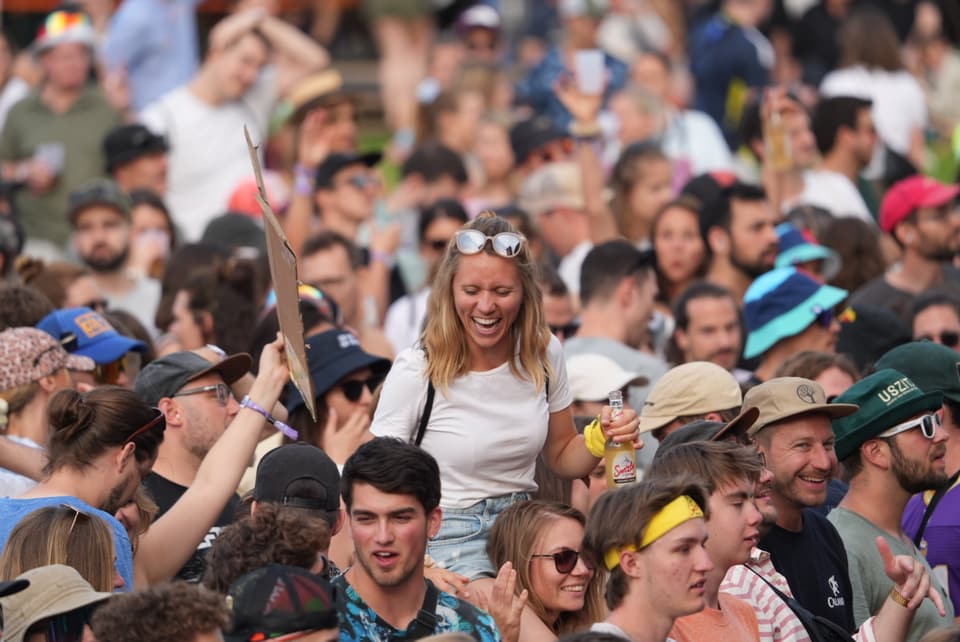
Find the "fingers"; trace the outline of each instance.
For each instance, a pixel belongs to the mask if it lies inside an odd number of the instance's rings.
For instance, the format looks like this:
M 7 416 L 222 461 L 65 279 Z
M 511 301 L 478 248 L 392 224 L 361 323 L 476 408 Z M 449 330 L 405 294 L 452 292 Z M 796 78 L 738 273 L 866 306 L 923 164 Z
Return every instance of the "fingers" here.
M 931 585 L 926 593 L 936 607 L 940 616 L 945 618 L 946 612 L 941 593 L 935 586 Z
M 930 580 L 929 575 L 924 572 L 922 572 L 917 579 L 915 590 L 910 594 L 907 609 L 914 610 L 918 608 L 930 591 Z M 914 579 L 912 575 L 910 579 Z
M 878 535 L 875 539 L 875 544 L 882 560 L 885 572 L 895 583 L 899 583 L 904 580 L 895 576 L 898 572 L 898 565 L 897 561 L 884 537 Z

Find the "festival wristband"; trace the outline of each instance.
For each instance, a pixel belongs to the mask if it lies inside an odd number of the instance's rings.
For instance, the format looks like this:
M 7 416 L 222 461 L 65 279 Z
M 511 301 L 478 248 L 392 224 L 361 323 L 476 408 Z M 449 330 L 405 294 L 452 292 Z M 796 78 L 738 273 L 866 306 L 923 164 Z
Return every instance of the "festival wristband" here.
M 895 587 L 891 589 L 889 596 L 893 601 L 900 605 L 904 607 L 908 607 L 909 601 L 905 596 L 903 596 Z
M 592 456 L 599 458 L 603 457 L 605 452 L 606 438 L 604 434 L 598 417 L 586 426 L 583 433 L 586 447 Z
M 303 165 L 297 164 L 294 169 L 294 191 L 297 196 L 310 196 L 313 192 L 313 182 L 310 170 Z
M 257 404 L 247 395 L 243 397 L 240 406 L 242 408 L 247 408 L 263 416 L 267 422 L 271 424 L 279 431 L 287 437 L 296 441 L 299 437 L 298 431 L 281 421 L 275 418 L 266 410 Z
M 619 563 L 620 555 L 624 552 L 633 552 L 646 547 L 676 527 L 692 519 L 703 517 L 703 512 L 699 505 L 690 497 L 686 495 L 681 495 L 666 505 L 649 521 L 639 545 L 629 545 L 608 549 L 604 556 L 604 562 L 608 570 L 613 570 Z

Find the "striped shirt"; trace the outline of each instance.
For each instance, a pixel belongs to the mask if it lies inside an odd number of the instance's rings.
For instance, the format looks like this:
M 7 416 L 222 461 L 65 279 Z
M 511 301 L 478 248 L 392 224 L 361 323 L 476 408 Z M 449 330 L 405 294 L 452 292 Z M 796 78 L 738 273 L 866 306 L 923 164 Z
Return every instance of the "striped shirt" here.
M 810 642 L 810 637 L 800 620 L 786 602 L 782 600 L 759 574 L 787 596 L 794 597 L 785 577 L 776 570 L 771 562 L 769 553 L 754 547 L 747 565 L 737 565 L 729 569 L 720 587 L 720 591 L 730 594 L 746 602 L 753 607 L 757 618 L 761 642 Z M 874 630 L 874 618 L 870 617 L 852 637 L 859 642 L 876 642 Z

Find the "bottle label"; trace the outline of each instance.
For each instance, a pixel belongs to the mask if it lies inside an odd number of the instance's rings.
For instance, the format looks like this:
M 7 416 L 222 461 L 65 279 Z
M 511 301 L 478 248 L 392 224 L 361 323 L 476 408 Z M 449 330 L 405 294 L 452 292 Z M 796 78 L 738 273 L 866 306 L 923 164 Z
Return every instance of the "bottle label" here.
M 635 458 L 631 452 L 621 452 L 614 456 L 612 462 L 612 473 L 611 478 L 615 484 L 626 484 L 636 482 L 636 465 Z

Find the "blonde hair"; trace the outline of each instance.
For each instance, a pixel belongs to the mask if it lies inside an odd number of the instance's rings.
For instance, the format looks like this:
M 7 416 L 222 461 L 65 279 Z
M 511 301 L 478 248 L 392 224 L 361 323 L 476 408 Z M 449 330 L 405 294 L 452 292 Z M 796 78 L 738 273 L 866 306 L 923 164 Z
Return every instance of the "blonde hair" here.
M 115 573 L 114 568 L 115 550 L 111 528 L 98 516 L 85 513 L 68 504 L 41 508 L 27 515 L 13 528 L 0 557 L 0 579 L 11 580 L 28 570 L 54 564 L 63 564 L 73 567 L 96 591 L 109 592 L 113 590 Z
M 604 618 L 602 602 L 603 570 L 598 566 L 587 588 L 584 607 L 578 612 L 563 612 L 555 623 L 546 621 L 544 604 L 532 589 L 531 572 L 531 559 L 547 527 L 557 519 L 572 519 L 585 528 L 587 519 L 580 511 L 565 504 L 536 500 L 515 503 L 500 514 L 492 526 L 487 543 L 487 553 L 494 567 L 498 568 L 509 560 L 517 573 L 517 591 L 528 590 L 528 605 L 541 620 L 557 634 L 581 630 Z
M 420 341 L 427 354 L 426 376 L 436 387 L 444 391 L 454 379 L 470 372 L 469 350 L 465 330 L 455 308 L 452 283 L 459 267 L 461 254 L 454 243 L 450 243 L 438 269 L 429 298 L 426 324 Z M 531 378 L 538 392 L 545 387 L 547 379 L 553 375 L 547 356 L 550 333 L 543 315 L 537 272 L 528 244 L 524 241 L 518 255 L 511 259 L 517 267 L 522 289 L 522 300 L 517 317 L 509 331 L 509 341 L 519 349 L 509 358 L 509 367 L 515 378 Z M 517 232 L 509 222 L 489 211 L 484 211 L 473 221 L 465 225 L 462 229 L 475 229 L 490 237 L 503 232 Z M 498 257 L 489 243 L 484 245 L 483 252 Z

